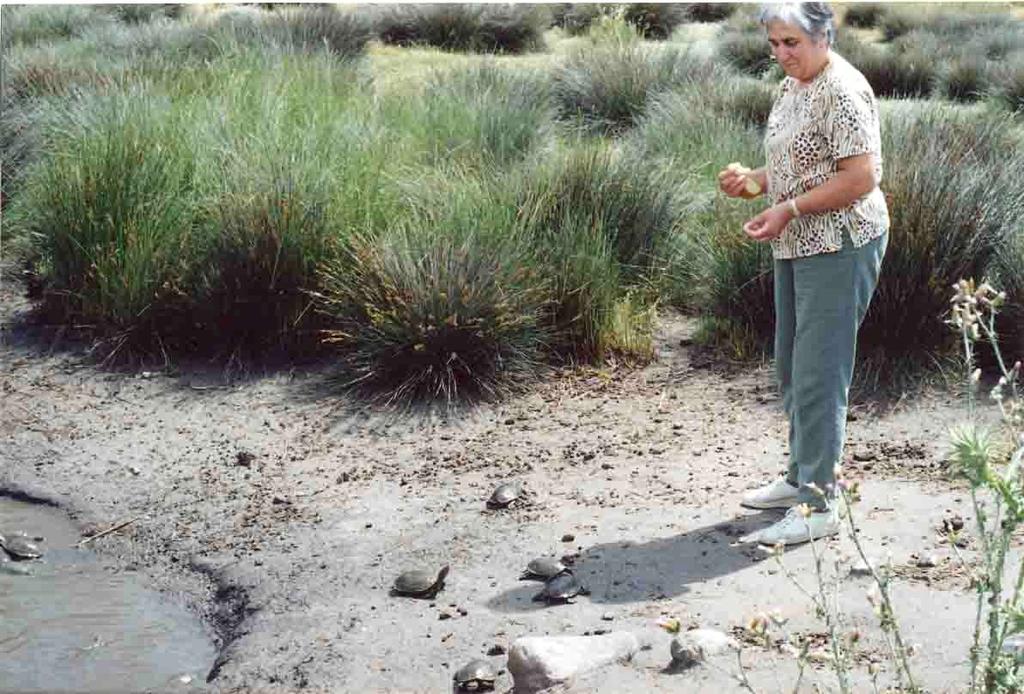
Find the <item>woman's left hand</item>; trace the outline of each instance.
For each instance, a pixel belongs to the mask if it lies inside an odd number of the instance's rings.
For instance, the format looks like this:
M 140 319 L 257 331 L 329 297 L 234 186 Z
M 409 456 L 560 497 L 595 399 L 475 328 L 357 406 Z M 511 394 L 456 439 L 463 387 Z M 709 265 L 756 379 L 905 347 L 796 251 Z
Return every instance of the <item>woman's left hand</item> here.
M 748 236 L 757 241 L 770 241 L 780 236 L 792 217 L 792 213 L 784 206 L 776 205 L 762 212 L 746 222 L 743 226 L 743 230 Z

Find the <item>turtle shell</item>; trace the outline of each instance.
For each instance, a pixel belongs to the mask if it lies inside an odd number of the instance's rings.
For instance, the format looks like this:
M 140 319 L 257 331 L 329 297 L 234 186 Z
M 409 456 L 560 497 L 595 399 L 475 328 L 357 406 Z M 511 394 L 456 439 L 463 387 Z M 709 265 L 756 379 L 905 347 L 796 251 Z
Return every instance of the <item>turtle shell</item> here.
M 505 508 L 519 499 L 521 495 L 521 488 L 517 485 L 513 483 L 504 483 L 496 487 L 488 501 L 487 505 L 492 508 Z
M 528 564 L 526 570 L 520 578 L 527 579 L 536 579 L 547 580 L 559 574 L 571 570 L 560 559 L 553 557 L 541 557 L 531 560 Z
M 8 555 L 17 560 L 34 559 L 42 556 L 42 550 L 31 540 L 25 535 L 19 533 L 0 536 L 0 545 Z
M 460 691 L 475 691 L 494 688 L 494 684 L 497 678 L 497 674 L 492 666 L 487 660 L 479 659 L 474 659 L 458 670 L 454 676 L 455 684 Z
M 433 597 L 443 588 L 445 579 L 449 571 L 450 566 L 445 566 L 435 575 L 431 572 L 417 569 L 404 572 L 395 579 L 392 590 L 397 594 L 415 597 Z
M 567 602 L 584 592 L 584 588 L 577 577 L 572 572 L 563 572 L 552 577 L 546 581 L 542 590 L 534 597 L 534 601 L 559 602 Z

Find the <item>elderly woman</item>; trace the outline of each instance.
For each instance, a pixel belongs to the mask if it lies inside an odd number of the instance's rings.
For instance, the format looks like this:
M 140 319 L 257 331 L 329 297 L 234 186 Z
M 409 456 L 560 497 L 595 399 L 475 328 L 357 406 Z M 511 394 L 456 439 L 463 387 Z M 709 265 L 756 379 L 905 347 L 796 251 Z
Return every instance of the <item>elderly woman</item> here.
M 839 525 L 835 491 L 835 472 L 841 458 L 857 334 L 875 288 L 887 242 L 889 219 L 885 199 L 878 186 L 882 175 L 878 105 L 872 89 L 862 74 L 830 48 L 834 35 L 833 12 L 826 2 L 767 4 L 760 14 L 773 55 L 786 73 L 770 114 L 764 140 L 766 166 L 752 171 L 731 167 L 719 173 L 720 190 L 732 197 L 748 197 L 762 189 L 772 205 L 748 221 L 742 228 L 752 240 L 771 243 L 774 258 L 775 362 L 784 408 L 789 420 L 790 457 L 786 474 L 744 495 L 742 504 L 755 509 L 788 508 L 786 517 L 746 539 L 767 544 L 793 544 L 837 533 Z

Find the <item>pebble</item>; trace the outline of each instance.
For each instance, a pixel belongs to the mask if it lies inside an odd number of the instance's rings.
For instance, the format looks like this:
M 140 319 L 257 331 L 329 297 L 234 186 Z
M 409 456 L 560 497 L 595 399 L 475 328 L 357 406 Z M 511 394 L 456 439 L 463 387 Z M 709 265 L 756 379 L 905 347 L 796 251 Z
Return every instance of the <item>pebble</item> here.
M 496 656 L 505 655 L 506 651 L 505 647 L 499 644 L 494 644 L 487 650 L 486 654 L 489 656 Z
M 917 558 L 916 565 L 921 568 L 933 568 L 937 566 L 939 562 L 937 555 L 925 555 Z
M 614 616 L 615 615 L 610 612 L 604 612 L 606 613 L 602 614 L 601 619 L 605 621 L 612 621 L 614 620 Z
M 561 541 L 564 542 L 573 542 L 575 539 L 575 535 L 567 533 L 562 536 Z

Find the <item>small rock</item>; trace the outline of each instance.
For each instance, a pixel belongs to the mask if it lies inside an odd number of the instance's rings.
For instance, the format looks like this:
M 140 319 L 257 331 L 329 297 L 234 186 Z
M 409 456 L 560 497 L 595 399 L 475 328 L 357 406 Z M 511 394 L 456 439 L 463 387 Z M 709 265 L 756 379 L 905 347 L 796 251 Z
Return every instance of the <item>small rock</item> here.
M 575 540 L 575 536 L 573 534 L 567 533 L 562 536 L 561 541 L 564 542 L 572 542 Z
M 873 451 L 868 450 L 864 451 L 858 451 L 853 454 L 853 460 L 860 462 L 874 461 L 877 457 L 877 453 Z
M 450 613 L 446 611 L 441 611 L 438 618 L 442 621 L 445 620 L 451 619 L 453 615 Z
M 486 655 L 491 656 L 496 656 L 505 655 L 506 651 L 505 647 L 499 644 L 494 644 L 487 650 Z
M 132 475 L 137 476 L 141 474 L 141 469 L 136 466 L 132 465 L 134 466 L 129 466 L 129 471 Z
M 191 683 L 193 678 L 189 675 L 181 675 L 183 676 L 179 677 L 179 681 L 183 684 L 189 684 Z
M 457 607 L 457 611 L 461 616 L 465 616 L 468 615 L 468 609 L 462 606 Z
M 521 637 L 514 642 L 509 652 L 507 668 L 514 681 L 515 692 L 529 694 L 566 682 L 576 676 L 612 663 L 630 660 L 639 650 L 638 638 L 630 632 L 620 631 L 598 636 Z
M 937 555 L 924 555 L 918 557 L 915 563 L 917 567 L 924 568 L 933 568 L 937 566 L 939 562 Z
M 601 619 L 605 621 L 612 621 L 614 620 L 614 616 L 611 612 L 607 612 L 603 614 L 602 613 Z
M 255 455 L 247 451 L 241 450 L 236 453 L 236 458 L 235 462 L 236 466 L 250 467 L 255 459 Z
M 680 667 L 689 667 L 705 661 L 708 657 L 718 655 L 730 649 L 737 649 L 738 645 L 736 640 L 719 630 L 700 628 L 681 633 L 675 636 L 671 642 L 670 649 L 673 665 Z

